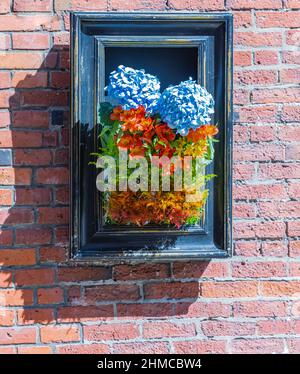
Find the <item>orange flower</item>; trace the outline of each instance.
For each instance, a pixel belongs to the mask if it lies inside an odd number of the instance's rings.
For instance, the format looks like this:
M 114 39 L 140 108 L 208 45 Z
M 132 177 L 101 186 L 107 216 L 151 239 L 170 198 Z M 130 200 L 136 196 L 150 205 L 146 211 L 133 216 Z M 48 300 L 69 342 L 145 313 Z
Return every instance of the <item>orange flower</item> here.
M 199 141 L 200 140 L 204 139 L 209 136 L 211 137 L 217 134 L 218 132 L 218 130 L 216 126 L 212 125 L 204 125 L 195 130 L 190 129 L 188 134 L 187 136 L 187 140 L 195 143 Z
M 116 120 L 118 121 L 120 120 L 120 116 L 123 110 L 121 106 L 117 106 L 113 108 L 113 112 L 110 115 L 110 119 L 114 121 Z

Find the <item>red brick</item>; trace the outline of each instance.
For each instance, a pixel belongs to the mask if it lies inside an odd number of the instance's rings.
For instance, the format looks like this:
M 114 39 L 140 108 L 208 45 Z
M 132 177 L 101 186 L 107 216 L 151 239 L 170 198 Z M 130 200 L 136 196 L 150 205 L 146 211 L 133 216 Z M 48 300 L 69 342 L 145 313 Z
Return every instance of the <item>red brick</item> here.
M 292 262 L 294 263 L 290 263 L 290 266 L 289 275 L 293 277 L 297 277 L 300 276 L 300 263 L 298 262 Z
M 56 193 L 55 196 L 56 200 L 55 200 L 57 204 L 69 204 L 69 187 L 59 187 L 56 189 Z
M 9 309 L 1 309 L 0 312 L 0 325 L 1 327 L 6 326 L 10 326 L 14 325 L 14 311 Z
M 32 31 L 41 30 L 56 31 L 61 29 L 60 21 L 60 16 L 56 15 L 53 16 L 49 14 L 22 15 L 14 14 L 6 15 L 0 16 L 0 31 Z
M 95 325 L 88 326 L 84 326 L 84 332 L 83 330 L 85 340 L 91 341 L 122 340 L 128 340 L 138 338 L 140 334 L 138 325 L 132 324 L 134 323 L 122 324 L 116 323 L 118 324 L 104 324 L 93 326 Z
M 171 0 L 167 3 L 171 9 L 180 10 L 224 10 L 224 1 L 222 0 L 190 0 L 186 2 L 183 2 L 179 0 Z M 119 3 L 121 3 L 121 1 L 119 0 L 113 0 Z
M 13 33 L 12 36 L 12 43 L 13 49 L 37 50 L 48 49 L 49 47 L 49 35 L 44 33 L 34 33 L 30 32 L 32 33 Z
M 10 271 L 6 271 L 2 270 L 0 273 L 0 287 L 3 288 L 11 287 L 13 285 L 12 278 L 12 272 Z
M 42 144 L 42 137 L 40 132 L 28 131 L 1 131 L 0 146 L 3 148 L 8 148 L 15 147 L 13 148 L 24 147 L 40 147 Z
M 290 353 L 294 354 L 298 353 L 299 355 L 300 351 L 300 338 L 293 338 L 295 339 L 290 339 L 287 341 L 289 352 Z
M 52 352 L 52 348 L 47 346 L 20 346 L 16 349 L 18 349 L 18 354 L 51 354 Z
M 234 16 L 234 20 L 233 18 L 234 23 L 234 27 L 235 29 L 242 28 L 246 28 L 251 26 L 252 24 L 252 18 L 251 11 L 235 11 L 237 12 L 233 12 Z
M 294 88 L 284 88 L 262 89 L 256 89 L 252 91 L 251 97 L 251 101 L 256 104 L 282 103 L 300 102 L 299 101 L 300 89 L 298 88 L 292 87 Z
M 275 46 L 281 46 L 282 42 L 282 36 L 280 32 L 264 32 L 256 33 L 258 32 L 239 31 L 241 32 L 236 32 L 234 37 L 234 41 L 236 45 L 256 47 Z
M 166 264 L 143 264 L 139 265 L 133 265 L 135 266 L 127 265 L 118 265 L 114 267 L 114 280 L 128 280 L 151 279 L 156 279 L 165 278 L 169 277 L 170 273 L 169 266 Z
M 12 239 L 13 241 L 12 234 L 12 230 L 1 230 L 0 228 L 0 245 L 3 246 L 7 246 L 12 244 Z
M 50 0 L 37 0 L 39 1 L 33 0 L 14 0 L 14 4 L 13 9 L 16 12 L 37 12 L 41 11 L 42 12 L 51 11 L 52 1 Z
M 34 222 L 33 210 L 30 208 L 6 208 L 0 210 L 0 224 L 6 224 L 4 225 L 15 224 L 13 225 L 22 224 L 29 224 Z
M 250 340 L 242 339 L 237 339 L 232 341 L 232 353 L 243 354 L 247 353 L 248 354 L 263 354 L 280 353 L 284 353 L 284 344 L 283 340 L 279 339 L 248 339 Z
M 300 222 L 299 220 L 297 221 L 289 221 L 288 224 L 288 235 L 291 236 L 300 236 Z
M 31 184 L 31 182 L 32 170 L 28 168 L 8 168 L 0 167 L 0 184 L 7 185 L 27 185 Z
M 38 223 L 43 224 L 65 224 L 69 222 L 69 208 L 67 207 L 45 207 L 41 208 L 38 208 Z
M 233 171 L 234 179 L 237 180 L 248 180 L 252 179 L 255 175 L 255 168 L 253 164 L 236 164 L 235 166 L 234 164 Z
M 50 247 L 44 247 L 40 248 L 40 260 L 42 263 L 53 262 L 55 263 L 62 262 L 66 261 L 68 255 L 67 250 L 65 247 L 61 247 L 57 246 L 58 247 L 53 246 Z
M 148 338 L 158 338 L 181 337 L 191 337 L 196 335 L 196 331 L 194 323 L 182 323 L 160 322 L 150 322 L 143 324 L 143 337 L 147 339 Z
M 69 32 L 58 32 L 60 33 L 55 33 L 53 36 L 53 47 L 58 50 L 67 49 L 69 49 L 70 41 L 70 36 Z
M 235 89 L 233 93 L 233 100 L 234 104 L 238 105 L 238 104 L 242 105 L 245 104 L 249 104 L 249 99 L 250 95 L 248 90 L 242 89 Z M 237 126 L 235 124 L 234 129 L 235 132 Z
M 41 288 L 37 290 L 38 302 L 40 304 L 58 304 L 64 302 L 63 289 L 58 287 L 54 287 L 52 288 Z
M 92 10 L 97 11 L 103 10 L 107 10 L 107 0 L 93 0 L 92 2 L 87 0 L 54 0 L 55 7 L 55 11 L 72 10 L 85 10 L 83 11 Z
M 248 66 L 252 64 L 252 55 L 251 51 L 235 51 L 234 54 L 234 65 L 237 66 Z
M 59 165 L 67 165 L 69 162 L 69 150 L 64 148 L 63 149 L 59 149 L 55 150 L 54 159 L 54 164 Z
M 0 329 L 0 344 L 7 345 L 19 344 L 30 343 L 35 343 L 36 341 L 36 329 L 34 328 L 3 328 L 5 329 Z
M 256 51 L 254 54 L 254 58 L 255 64 L 260 65 L 273 65 L 278 63 L 278 53 L 275 51 L 271 51 L 267 50 L 265 51 Z
M 269 262 L 263 261 L 265 262 L 232 262 L 232 276 L 236 278 L 252 278 L 279 277 L 283 277 L 287 275 L 286 266 L 284 262 Z
M 5 53 L 1 53 L 0 58 L 0 69 L 31 69 L 38 68 L 41 66 L 42 60 L 42 56 L 40 53 L 34 52 L 7 52 Z M 0 17 L 0 25 L 1 23 L 1 15 Z
M 279 241 L 269 241 L 267 242 L 263 242 L 261 245 L 261 253 L 265 256 L 283 257 L 287 256 L 288 252 L 287 244 L 285 242 Z
M 49 204 L 51 200 L 51 193 L 50 189 L 44 188 L 17 188 L 15 192 L 15 201 L 16 205 L 40 205 Z
M 58 133 L 55 131 L 45 131 L 47 132 L 43 132 L 43 147 L 55 147 L 57 146 L 58 138 Z M 55 160 L 54 161 L 55 163 Z
M 242 239 L 263 238 L 281 238 L 285 236 L 285 224 L 282 222 L 252 222 L 237 222 L 234 227 L 234 235 L 235 239 Z
M 62 69 L 68 70 L 70 67 L 70 55 L 69 51 L 65 52 L 61 52 L 59 55 L 59 67 Z
M 300 34 L 298 30 L 287 30 L 285 34 L 286 34 L 286 43 L 289 45 L 299 45 L 300 35 Z
M 26 308 L 27 309 L 18 310 L 17 313 L 18 325 L 22 325 L 43 324 L 47 324 L 55 322 L 54 321 L 54 313 L 53 309 L 39 308 L 30 309 Z
M 8 206 L 12 205 L 12 190 L 8 189 L 0 189 L 0 205 L 4 206 Z
M 37 170 L 36 179 L 37 183 L 44 184 L 67 184 L 69 179 L 69 171 L 67 168 L 61 167 L 57 167 L 55 168 L 41 168 Z
M 281 115 L 282 120 L 286 122 L 291 122 L 300 121 L 300 105 L 296 106 L 290 105 L 284 105 L 283 108 Z
M 261 255 L 258 244 L 256 241 L 250 241 L 246 240 L 248 241 L 236 241 L 234 246 L 235 254 L 237 255 L 251 257 L 255 256 L 259 256 Z
M 22 88 L 30 88 L 47 87 L 47 72 L 25 71 L 17 71 L 13 74 L 13 78 L 12 83 L 13 87 Z
M 113 353 L 116 354 L 166 354 L 170 353 L 169 350 L 167 343 L 163 342 L 135 342 L 133 343 L 126 343 L 114 344 L 113 347 Z
M 203 321 L 201 324 L 201 328 L 204 334 L 209 337 L 216 336 L 246 336 L 255 334 L 256 325 L 255 323 L 245 322 L 246 323 L 236 321 L 232 322 L 226 321 Z
M 228 281 L 226 282 L 206 282 L 202 283 L 201 288 L 201 295 L 204 297 L 215 298 L 220 297 L 225 298 L 248 297 L 253 297 L 257 296 L 258 288 L 257 282 L 253 281 Z
M 256 206 L 255 204 L 243 203 L 235 203 L 233 206 L 233 217 L 234 215 L 235 219 L 240 218 L 255 218 L 257 215 L 257 211 Z
M 299 202 L 293 201 L 288 201 L 284 202 L 263 202 L 259 203 L 258 208 L 259 208 L 260 216 L 266 218 L 296 218 L 300 216 L 300 200 Z
M 234 81 L 236 84 L 253 85 L 262 85 L 273 84 L 277 83 L 277 72 L 273 70 L 242 70 L 244 71 L 239 71 L 235 72 L 234 77 Z
M 56 227 L 55 230 L 55 235 L 56 241 L 54 242 L 58 245 L 69 245 L 69 226 L 62 226 L 60 227 Z
M 19 149 L 14 151 L 14 164 L 17 165 L 30 165 L 35 166 L 48 165 L 51 163 L 52 157 L 51 152 L 48 150 L 40 149 L 36 150 L 30 149 Z
M 272 178 L 276 179 L 291 178 L 300 178 L 300 165 L 293 163 L 277 163 L 275 164 L 261 164 L 259 167 L 259 178 L 261 179 Z
M 173 305 L 169 303 L 139 303 L 141 304 L 133 303 L 128 304 L 117 304 L 117 311 L 118 319 L 130 319 L 128 320 L 137 319 L 144 319 L 146 316 L 150 318 L 168 318 L 169 316 L 174 314 Z
M 250 129 L 250 138 L 252 142 L 257 142 L 274 141 L 276 138 L 276 132 L 275 127 L 271 126 L 265 126 L 261 125 L 263 126 L 251 126 Z
M 0 349 L 0 354 L 15 354 L 16 352 L 16 348 L 12 346 L 12 347 L 5 346 L 1 346 Z
M 70 84 L 70 73 L 68 72 L 51 72 L 50 77 L 51 87 L 58 88 L 69 88 Z
M 36 106 L 40 107 L 42 106 L 46 107 L 55 106 L 68 106 L 68 92 L 64 91 L 46 90 L 36 90 L 32 91 L 25 91 L 21 93 L 21 99 L 24 106 Z
M 282 6 L 282 1 L 280 0 L 262 0 L 258 2 L 255 0 L 229 0 L 228 4 L 227 2 L 228 7 L 229 7 L 233 9 L 280 9 Z
M 10 11 L 10 0 L 1 0 L 0 9 L 0 13 L 2 14 L 11 12 Z
M 59 326 L 47 326 L 41 327 L 40 331 L 41 339 L 42 343 L 48 343 L 55 342 L 59 343 L 68 342 L 75 342 L 80 340 L 80 332 L 78 327 L 76 326 L 61 325 Z
M 29 265 L 33 265 L 36 263 L 35 254 L 35 249 L 29 249 L 24 248 L 20 249 L 10 249 L 4 250 L 3 248 L 0 252 L 0 262 L 2 266 L 14 266 Z
M 226 341 L 216 340 L 208 339 L 210 340 L 204 340 L 178 341 L 173 342 L 172 344 L 174 348 L 174 352 L 177 354 L 222 354 L 226 353 Z
M 9 108 L 10 106 L 11 99 L 13 95 L 13 91 L 11 90 L 1 90 L 0 93 L 0 108 Z M 0 57 L 1 59 L 1 55 Z
M 289 253 L 290 257 L 300 257 L 300 242 L 299 240 L 289 241 Z
M 23 111 L 16 111 L 12 112 L 12 125 L 15 127 L 20 127 L 43 128 L 47 128 L 49 124 L 49 114 L 48 112 L 40 111 L 34 111 L 30 110 L 26 111 L 21 110 Z
M 27 306 L 32 304 L 33 302 L 33 290 L 22 289 L 3 289 L 5 290 L 0 290 L 0 305 L 3 306 Z
M 300 70 L 299 68 L 297 69 L 285 69 L 280 71 L 280 81 L 283 83 L 293 83 L 297 84 L 299 83 L 300 75 Z
M 17 229 L 16 232 L 16 244 L 30 245 L 35 244 L 49 244 L 52 234 L 50 229 L 46 228 L 42 228 L 36 227 L 38 228 Z
M 95 322 L 112 320 L 114 318 L 114 314 L 113 305 L 107 305 L 91 306 L 80 306 L 62 307 L 58 309 L 57 320 L 60 322 L 66 323 L 78 322 L 95 321 Z
M 234 153 L 234 160 L 237 161 L 281 161 L 285 159 L 284 147 L 281 145 L 266 144 L 262 145 L 254 145 L 248 146 L 250 145 L 235 146 Z
M 97 266 L 93 267 L 60 267 L 58 270 L 58 278 L 59 282 L 72 282 L 93 281 L 97 281 L 111 278 L 111 269 L 108 267 L 102 267 Z
M 279 126 L 278 133 L 279 133 L 278 136 L 280 140 L 285 141 L 300 141 L 300 126 L 296 126 L 290 125 L 288 126 L 284 125 L 280 127 Z
M 100 301 L 113 301 L 132 300 L 132 301 L 140 299 L 140 295 L 138 286 L 129 284 L 114 284 L 112 285 L 102 285 L 91 287 L 86 287 L 85 292 L 85 297 L 84 299 L 87 304 L 93 304 Z
M 28 269 L 16 270 L 15 276 L 15 280 L 18 285 L 19 286 L 40 285 L 44 285 L 53 284 L 54 282 L 54 269 L 50 268 L 36 268 L 34 269 Z
M 57 67 L 58 61 L 58 57 L 59 57 L 57 52 L 49 52 L 45 58 L 43 63 L 42 68 L 53 69 Z
M 286 64 L 298 64 L 300 57 L 300 51 L 283 51 L 282 54 L 282 62 Z M 299 34 L 300 36 L 300 33 Z
M 267 28 L 279 27 L 284 28 L 300 27 L 300 12 L 295 11 L 275 12 L 267 12 L 261 11 L 263 12 L 256 12 L 256 23 L 258 27 Z
M 176 317 L 193 318 L 211 318 L 230 317 L 232 308 L 230 304 L 227 304 L 219 302 L 205 302 L 199 301 L 201 302 L 188 303 L 190 302 L 182 302 L 174 304 L 174 313 Z
M 300 9 L 300 5 L 298 1 L 299 0 L 284 0 L 285 7 L 288 8 L 296 9 Z
M 110 350 L 108 345 L 104 344 L 85 344 L 80 345 L 76 344 L 77 345 L 65 345 L 57 347 L 57 352 L 61 354 L 106 354 L 110 353 Z
M 243 301 L 239 302 L 235 302 L 233 305 L 233 313 L 234 317 L 272 317 L 270 318 L 279 317 L 283 317 L 287 315 L 287 303 L 283 301 Z
M 173 273 L 175 278 L 198 278 L 202 277 L 204 278 L 211 277 L 215 278 L 216 277 L 224 277 L 228 276 L 228 264 L 224 262 L 213 262 L 204 261 L 200 262 L 195 262 L 183 263 L 179 262 L 173 264 Z
M 183 298 L 197 298 L 199 295 L 199 284 L 196 282 L 171 282 L 169 283 L 149 283 L 144 286 L 144 294 L 146 299 L 155 299 L 166 298 L 170 299 Z
M 300 289 L 300 281 L 264 281 L 261 285 L 261 292 L 263 296 L 274 297 L 294 296 L 299 295 Z
M 264 123 L 276 122 L 277 118 L 277 107 L 275 106 L 270 105 L 266 106 L 243 106 L 245 107 L 238 108 L 237 112 L 239 113 L 239 119 L 235 122 L 245 123 L 249 123 L 266 122 Z
M 0 128 L 4 127 L 8 127 L 9 126 L 11 121 L 10 120 L 10 113 L 7 111 L 1 111 L 0 114 Z
M 11 83 L 10 72 L 6 71 L 1 71 L 0 74 L 0 89 L 9 88 L 11 87 Z

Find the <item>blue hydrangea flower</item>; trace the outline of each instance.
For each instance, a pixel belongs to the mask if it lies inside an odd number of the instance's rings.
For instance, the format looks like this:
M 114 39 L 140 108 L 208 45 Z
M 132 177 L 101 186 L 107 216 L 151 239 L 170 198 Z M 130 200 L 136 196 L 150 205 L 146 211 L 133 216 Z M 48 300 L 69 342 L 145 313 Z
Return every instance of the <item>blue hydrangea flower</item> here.
M 144 70 L 139 70 L 119 65 L 116 71 L 111 72 L 109 78 L 110 82 L 107 88 L 108 94 L 117 104 L 122 106 L 126 110 L 133 108 L 136 108 L 141 105 L 145 107 L 146 111 L 152 113 L 156 108 L 158 100 L 160 97 L 160 83 L 157 77 L 150 74 L 146 74 Z
M 171 86 L 164 90 L 158 103 L 158 110 L 163 121 L 167 123 L 171 129 L 176 129 L 179 134 L 183 136 L 188 134 L 189 129 L 196 129 L 202 125 L 210 123 L 211 116 L 214 112 L 214 101 L 212 95 L 203 87 L 202 87 L 190 78 L 189 80 L 181 82 L 179 85 Z

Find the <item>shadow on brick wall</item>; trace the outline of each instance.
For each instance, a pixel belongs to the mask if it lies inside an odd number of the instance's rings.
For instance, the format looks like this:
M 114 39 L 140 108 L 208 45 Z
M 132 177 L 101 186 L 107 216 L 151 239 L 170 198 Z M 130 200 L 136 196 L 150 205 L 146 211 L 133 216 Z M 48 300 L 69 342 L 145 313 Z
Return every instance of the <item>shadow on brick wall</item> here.
M 14 195 L 12 206 L 1 213 L 3 226 L 0 237 L 0 262 L 2 269 L 0 280 L 1 293 L 0 304 L 4 325 L 14 325 L 14 313 L 18 325 L 60 323 L 66 323 L 66 328 L 72 328 L 68 323 L 91 321 L 103 322 L 114 319 L 131 321 L 135 318 L 166 318 L 194 313 L 196 317 L 199 312 L 193 304 L 199 296 L 199 284 L 197 278 L 201 277 L 209 262 L 166 264 L 118 265 L 114 267 L 94 266 L 67 266 L 68 241 L 69 187 L 68 153 L 69 129 L 68 95 L 69 91 L 69 47 L 60 45 L 52 48 L 48 53 L 42 65 L 34 73 L 17 71 L 13 74 L 14 95 L 10 97 L 9 105 L 12 132 L 6 134 L 7 138 L 2 139 L 2 145 L 12 149 L 12 153 L 2 171 L 8 195 L 13 189 Z M 101 340 L 101 329 L 99 328 L 97 339 Z

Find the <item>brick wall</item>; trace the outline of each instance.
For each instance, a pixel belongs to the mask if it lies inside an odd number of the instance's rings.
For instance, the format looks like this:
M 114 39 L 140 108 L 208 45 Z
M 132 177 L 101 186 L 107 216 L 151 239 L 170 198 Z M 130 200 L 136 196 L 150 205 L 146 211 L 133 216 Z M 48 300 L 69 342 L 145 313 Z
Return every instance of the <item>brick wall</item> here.
M 300 127 L 299 51 L 300 37 L 300 4 L 298 0 L 168 0 L 1 0 L 0 5 L 0 222 L 3 226 L 0 232 L 0 353 L 150 352 L 163 353 L 257 352 L 300 353 L 300 170 L 299 155 Z M 203 262 L 164 264 L 121 265 L 113 267 L 57 267 L 56 263 L 65 261 L 68 243 L 68 166 L 69 10 L 151 10 L 232 11 L 235 17 L 234 168 L 234 257 L 228 260 Z

